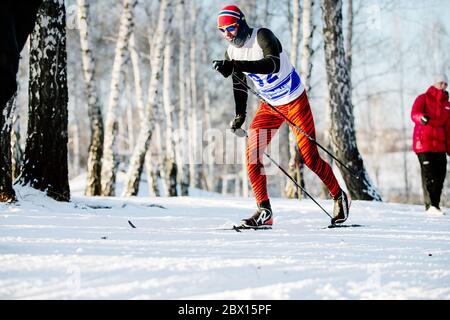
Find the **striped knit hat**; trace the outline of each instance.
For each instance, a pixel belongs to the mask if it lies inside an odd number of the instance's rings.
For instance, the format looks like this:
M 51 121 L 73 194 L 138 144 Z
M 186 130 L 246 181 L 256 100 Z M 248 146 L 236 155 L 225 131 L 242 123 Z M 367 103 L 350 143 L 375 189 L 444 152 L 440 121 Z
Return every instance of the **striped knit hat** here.
M 219 29 L 233 24 L 238 22 L 238 30 L 236 35 L 231 41 L 232 45 L 239 48 L 243 46 L 249 38 L 251 34 L 250 32 L 251 30 L 248 25 L 246 21 L 245 17 L 241 10 L 235 5 L 230 5 L 223 8 L 220 12 L 217 20 Z
M 236 6 L 234 5 L 228 5 L 221 9 L 217 19 L 218 27 L 228 26 L 233 24 L 236 23 L 240 24 L 238 23 L 242 20 L 245 20 L 245 17 L 241 10 Z

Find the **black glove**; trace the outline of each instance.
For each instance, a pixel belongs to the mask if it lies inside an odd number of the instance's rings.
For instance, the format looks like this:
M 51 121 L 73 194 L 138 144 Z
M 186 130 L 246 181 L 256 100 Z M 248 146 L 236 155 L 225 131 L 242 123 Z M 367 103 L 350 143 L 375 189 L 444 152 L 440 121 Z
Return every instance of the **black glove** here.
M 429 117 L 427 116 L 422 116 L 421 118 L 421 122 L 424 126 L 425 125 L 428 123 L 429 119 Z
M 234 68 L 232 61 L 228 60 L 214 60 L 213 63 L 213 67 L 219 72 L 226 78 L 230 76 L 231 75 L 233 71 L 233 66 Z
M 230 126 L 230 127 L 234 134 L 236 131 L 236 130 L 240 129 L 242 125 L 245 121 L 246 115 L 244 114 L 237 114 L 233 120 L 231 121 Z

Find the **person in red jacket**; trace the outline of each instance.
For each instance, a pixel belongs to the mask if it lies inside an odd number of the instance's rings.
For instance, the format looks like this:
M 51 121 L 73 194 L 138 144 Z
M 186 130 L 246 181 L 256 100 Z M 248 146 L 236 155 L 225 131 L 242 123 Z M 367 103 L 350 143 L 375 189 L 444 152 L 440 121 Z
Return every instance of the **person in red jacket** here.
M 428 213 L 437 214 L 443 214 L 439 207 L 442 190 L 446 174 L 447 161 L 446 154 L 450 156 L 450 109 L 449 94 L 446 90 L 448 86 L 448 78 L 444 73 L 435 77 L 435 83 L 423 94 L 419 95 L 416 99 L 412 108 L 411 117 L 415 125 L 413 137 L 413 150 L 417 155 L 420 163 L 425 207 Z

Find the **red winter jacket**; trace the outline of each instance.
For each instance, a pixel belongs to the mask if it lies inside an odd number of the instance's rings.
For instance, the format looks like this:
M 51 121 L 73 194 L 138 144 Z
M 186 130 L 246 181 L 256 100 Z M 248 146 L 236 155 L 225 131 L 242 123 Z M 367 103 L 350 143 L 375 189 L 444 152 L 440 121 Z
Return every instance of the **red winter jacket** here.
M 432 152 L 447 152 L 450 156 L 450 108 L 449 95 L 447 91 L 443 91 L 431 86 L 427 91 L 427 92 L 417 97 L 412 108 L 411 117 L 415 125 L 413 137 L 413 149 L 415 153 Z M 421 122 L 421 116 L 426 116 L 430 118 L 427 124 L 423 125 Z

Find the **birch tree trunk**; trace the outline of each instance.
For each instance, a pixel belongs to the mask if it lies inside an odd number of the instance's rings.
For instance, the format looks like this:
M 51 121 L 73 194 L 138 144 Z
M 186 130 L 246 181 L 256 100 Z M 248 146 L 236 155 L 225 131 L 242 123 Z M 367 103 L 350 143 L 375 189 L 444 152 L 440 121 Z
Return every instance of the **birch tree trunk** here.
M 146 153 L 145 160 L 145 169 L 147 177 L 148 191 L 148 195 L 150 196 L 154 196 L 158 197 L 161 196 L 160 189 L 158 184 L 158 180 L 160 177 L 160 172 L 158 166 L 158 164 L 154 162 L 152 158 L 152 154 L 150 150 Z
M 359 179 L 356 178 L 338 164 L 343 177 L 352 198 L 360 200 L 376 200 L 381 201 L 380 195 L 371 181 L 367 172 L 365 169 L 362 158 L 357 147 L 354 125 L 353 107 L 351 99 L 351 80 L 349 76 L 344 49 L 344 44 L 342 32 L 342 0 L 321 0 L 323 24 L 324 44 L 328 89 L 330 98 L 331 112 L 331 127 L 330 134 L 333 147 L 334 155 L 354 171 L 358 173 Z
M 263 23 L 267 25 L 269 25 L 269 6 L 270 2 L 271 1 L 267 0 L 265 2 L 265 8 L 263 18 Z
M 300 71 L 301 77 L 306 91 L 309 92 L 312 67 L 311 59 L 312 55 L 312 44 L 314 27 L 313 26 L 313 10 L 314 0 L 303 0 L 302 23 L 302 45 Z M 289 147 L 290 151 L 289 172 L 303 188 L 305 187 L 304 174 L 304 162 L 300 155 L 295 137 L 292 131 L 289 134 Z M 300 9 L 298 0 L 294 0 L 293 5 L 293 29 L 291 43 L 291 61 L 295 66 L 297 62 L 298 42 L 298 28 L 299 30 L 298 18 Z M 303 196 L 302 191 L 294 185 L 294 184 L 289 178 L 286 183 L 285 192 L 287 197 L 301 199 Z
M 142 88 L 142 83 L 140 69 L 139 55 L 137 51 L 135 41 L 135 37 L 134 33 L 130 36 L 129 47 L 129 51 L 133 70 L 135 91 L 136 105 L 139 115 L 139 119 L 144 119 L 144 96 Z
M 402 121 L 401 122 L 401 127 L 402 151 L 403 173 L 404 188 L 405 196 L 405 201 L 408 202 L 410 195 L 409 179 L 408 178 L 409 174 L 408 170 L 407 155 L 411 150 L 408 150 L 407 141 L 408 137 L 407 136 L 406 111 L 404 99 L 405 84 L 404 83 L 404 63 L 402 57 L 402 55 L 407 51 L 403 49 L 403 34 L 400 32 L 395 35 L 394 40 L 395 47 L 398 55 L 397 62 L 399 80 L 398 81 L 399 87 L 400 113 Z M 398 30 L 402 30 L 402 27 L 400 19 L 395 19 L 395 28 Z
M 167 196 L 169 187 L 167 183 L 168 180 L 167 173 L 165 170 L 165 160 L 167 147 L 165 144 L 166 140 L 162 138 L 165 133 L 165 120 L 159 111 L 157 118 L 155 116 L 155 121 L 156 123 L 152 140 L 154 140 L 156 159 L 156 165 L 153 166 L 157 169 L 157 174 L 159 178 L 159 182 L 158 186 L 161 196 Z M 160 96 L 158 105 L 163 108 L 162 94 Z M 162 133 L 164 129 L 164 134 Z
M 345 55 L 348 68 L 349 76 L 350 80 L 351 79 L 352 69 L 352 55 L 353 27 L 353 18 L 354 14 L 353 9 L 353 0 L 348 0 L 347 13 L 347 36 L 345 40 Z
M 133 69 L 135 93 L 136 105 L 140 121 L 145 118 L 145 111 L 144 92 L 142 86 L 140 59 L 138 52 L 136 48 L 135 37 L 134 32 L 130 39 L 129 45 L 130 43 L 129 49 L 132 66 Z M 148 191 L 149 196 L 159 196 L 159 190 L 154 191 L 154 187 L 158 185 L 153 183 L 153 178 L 154 174 L 151 163 L 151 153 L 149 150 L 145 156 L 144 163 L 147 179 Z M 133 133 L 133 149 L 135 145 L 135 141 L 134 132 Z M 148 38 L 150 47 L 152 43 L 150 35 Z M 132 154 L 133 150 L 129 152 Z
M 2 112 L 0 115 L 0 151 L 2 155 L 0 158 L 0 202 L 14 202 L 16 198 L 14 190 L 12 186 L 12 171 L 11 148 L 11 133 L 13 108 L 15 97 L 14 95 L 3 109 L 2 107 Z
M 299 42 L 299 38 L 300 10 L 300 5 L 299 0 L 293 0 L 292 3 L 293 8 L 292 17 L 292 23 L 291 42 L 290 62 L 296 67 L 297 61 Z
M 69 128 L 69 132 L 71 133 L 69 136 L 69 145 L 71 142 L 72 146 L 72 157 L 73 155 L 72 162 L 71 172 L 74 176 L 78 176 L 79 172 L 80 164 L 80 135 L 78 122 L 77 118 Z M 77 103 L 74 104 L 77 105 Z
M 128 148 L 127 151 L 129 156 L 132 152 L 134 147 L 134 119 L 133 114 L 135 110 L 132 103 L 133 97 L 131 90 L 131 88 L 130 81 L 126 81 L 126 88 L 127 104 L 125 112 L 126 114 L 126 123 L 127 135 L 126 140 Z M 138 118 L 141 119 L 143 118 Z
M 112 77 L 110 87 L 110 93 L 108 105 L 108 109 L 106 117 L 103 150 L 103 161 L 101 170 L 102 182 L 102 195 L 107 196 L 115 196 L 115 188 L 117 165 L 117 153 L 116 149 L 118 127 L 117 118 L 117 114 L 118 102 L 120 95 L 122 80 L 122 69 L 126 59 L 128 42 L 134 26 L 133 17 L 134 19 L 134 8 L 137 4 L 137 0 L 124 0 L 124 9 L 120 19 L 120 24 L 118 37 L 115 52 L 115 56 L 112 71 Z
M 331 108 L 330 99 L 327 95 L 325 105 L 326 112 L 325 110 L 325 123 L 327 123 L 330 127 L 331 119 Z M 332 149 L 331 140 L 330 136 L 331 128 L 329 127 L 324 134 L 323 144 L 325 148 L 325 149 L 330 150 Z M 332 197 L 331 196 L 327 187 L 324 183 L 322 186 L 321 198 L 324 199 L 329 199 Z M 328 154 L 325 154 L 325 159 L 330 166 L 332 169 L 333 167 L 334 159 Z
M 249 185 L 247 167 L 247 159 L 245 149 L 246 145 L 244 140 L 241 156 L 242 166 L 241 172 L 242 182 L 242 197 L 247 198 L 249 197 Z
M 145 110 L 145 116 L 142 120 L 140 130 L 137 138 L 136 145 L 130 160 L 130 165 L 127 173 L 124 192 L 123 196 L 132 196 L 138 193 L 140 177 L 143 169 L 145 157 L 148 150 L 155 125 L 155 120 L 159 115 L 159 108 L 157 98 L 159 91 L 159 82 L 162 72 L 162 53 L 164 42 L 164 38 L 168 23 L 172 18 L 172 0 L 161 0 L 158 23 L 157 28 L 153 37 L 153 44 L 151 47 L 151 72 L 148 93 L 148 99 Z
M 67 157 L 68 129 L 68 95 L 67 84 L 66 23 L 65 6 L 63 0 L 45 0 L 39 10 L 35 27 L 30 39 L 30 68 L 29 91 L 29 118 L 23 170 L 21 178 L 22 184 L 44 191 L 51 197 L 59 201 L 70 201 L 70 192 L 68 178 L 68 161 Z
M 203 98 L 204 110 L 205 128 L 207 133 L 212 128 L 211 121 L 210 99 L 209 92 L 209 81 L 207 72 L 204 72 L 203 77 Z M 214 189 L 213 185 L 215 178 L 214 180 L 215 153 L 213 153 L 208 156 L 207 161 L 207 169 L 205 178 L 207 186 L 208 191 L 213 191 Z M 204 41 L 201 54 L 202 64 L 207 66 L 208 62 L 208 39 L 205 33 Z M 246 178 L 246 176 L 243 177 Z
M 400 95 L 401 106 L 402 128 L 402 136 L 403 144 L 402 142 L 403 152 L 403 175 L 405 190 L 405 200 L 407 204 L 409 202 L 410 194 L 409 171 L 407 157 L 410 152 L 407 142 L 408 137 L 407 132 L 406 113 L 407 113 L 405 105 L 404 96 L 405 87 L 404 80 L 404 70 L 403 59 L 401 59 L 400 64 L 400 79 L 399 83 L 400 89 L 399 95 Z
M 289 126 L 286 126 L 287 133 L 289 141 L 289 146 L 288 150 L 289 154 L 289 162 L 288 173 L 304 188 L 303 169 L 303 163 L 302 163 L 294 133 L 290 130 Z M 299 41 L 300 5 L 299 0 L 293 0 L 292 5 L 292 22 L 291 45 L 290 60 L 294 67 L 297 66 Z M 302 199 L 302 192 L 290 179 L 286 179 L 285 193 L 287 198 L 295 198 Z
M 77 0 L 78 6 L 78 24 L 79 28 L 83 76 L 85 84 L 85 91 L 88 104 L 88 114 L 90 126 L 90 134 L 91 132 L 87 163 L 87 182 L 85 192 L 86 196 L 96 196 L 101 195 L 101 162 L 103 154 L 104 129 L 103 124 L 102 107 L 101 107 L 96 86 L 95 61 L 91 50 L 91 46 L 89 42 L 89 31 L 88 29 L 90 17 L 89 4 L 87 0 Z
M 177 170 L 175 150 L 176 149 L 173 133 L 175 130 L 174 108 L 173 98 L 173 93 L 171 85 L 172 83 L 171 79 L 172 67 L 174 61 L 172 45 L 172 33 L 170 30 L 167 35 L 165 48 L 164 51 L 164 69 L 163 92 L 163 100 L 166 122 L 166 131 L 165 138 L 166 150 L 164 162 L 164 166 L 168 195 L 169 196 L 177 196 Z
M 302 41 L 301 62 L 301 66 L 300 71 L 302 80 L 304 85 L 307 92 L 309 92 L 311 88 L 312 62 L 312 57 L 314 52 L 313 47 L 313 39 L 315 27 L 313 19 L 314 0 L 303 0 L 302 25 Z
M 184 36 L 184 31 L 186 26 L 184 17 L 183 18 L 186 7 L 185 0 L 180 0 L 178 9 L 179 17 L 180 38 L 179 51 L 179 102 L 179 135 L 178 139 L 179 151 L 178 162 L 181 196 L 189 196 L 190 177 L 189 158 L 188 154 L 189 152 L 189 140 L 188 133 L 189 135 L 188 125 L 187 96 L 186 92 L 187 86 L 186 76 L 187 74 L 186 61 L 185 59 L 188 53 L 186 42 L 186 38 Z
M 246 1 L 241 1 L 240 8 L 245 15 L 247 20 L 247 21 L 251 21 L 255 23 L 257 23 L 258 14 L 257 13 L 257 1 L 255 0 L 244 0 Z
M 202 126 L 198 116 L 203 113 L 200 110 L 201 105 L 198 100 L 197 79 L 197 62 L 198 56 L 197 41 L 190 41 L 190 51 L 189 55 L 190 59 L 190 78 L 191 98 L 190 119 L 191 125 L 190 129 L 191 137 L 191 173 L 191 185 L 202 190 L 203 165 L 198 163 L 201 157 L 199 153 L 201 152 L 201 145 L 199 145 L 199 136 L 202 130 Z M 191 0 L 190 5 L 190 18 L 189 22 L 191 31 L 196 28 L 197 20 L 197 0 Z

